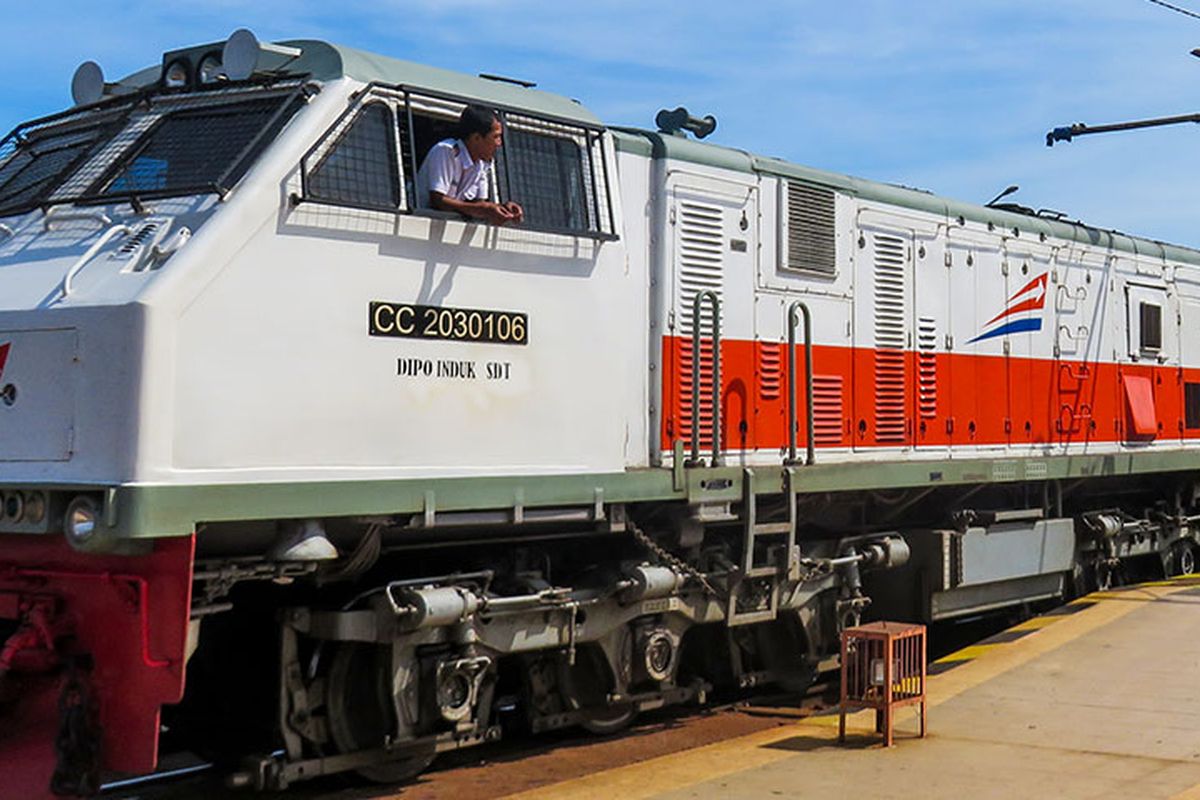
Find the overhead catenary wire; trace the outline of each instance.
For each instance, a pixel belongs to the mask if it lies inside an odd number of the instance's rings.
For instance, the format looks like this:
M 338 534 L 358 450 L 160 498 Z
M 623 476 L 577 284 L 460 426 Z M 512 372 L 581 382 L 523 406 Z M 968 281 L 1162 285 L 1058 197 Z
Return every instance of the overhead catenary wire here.
M 1164 0 L 1147 0 L 1154 4 L 1195 19 L 1200 19 L 1200 13 L 1195 12 L 1169 3 Z

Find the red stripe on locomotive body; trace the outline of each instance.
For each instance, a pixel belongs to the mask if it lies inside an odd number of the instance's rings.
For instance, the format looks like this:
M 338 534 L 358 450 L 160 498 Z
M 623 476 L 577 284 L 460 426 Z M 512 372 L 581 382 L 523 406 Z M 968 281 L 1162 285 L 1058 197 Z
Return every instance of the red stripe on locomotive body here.
M 825 419 L 817 418 L 817 448 L 849 448 L 1051 446 L 1154 441 L 1165 443 L 1200 438 L 1200 429 L 1184 430 L 1184 382 L 1200 380 L 1200 369 L 1183 370 L 1175 366 L 1082 362 L 956 353 L 903 353 L 906 392 L 893 410 L 903 421 L 903 433 L 877 431 L 877 407 L 894 399 L 877 397 L 875 374 L 877 362 L 874 349 L 818 345 L 813 346 L 814 382 L 824 387 L 814 407 L 826 409 Z M 787 378 L 786 345 L 744 340 L 721 341 L 722 414 L 722 450 L 778 452 L 787 445 Z M 682 370 L 689 365 L 690 338 L 663 337 L 663 414 L 660 433 L 663 450 L 669 450 L 678 439 L 690 444 L 690 376 Z M 1150 385 L 1156 434 L 1136 433 L 1124 378 L 1133 377 Z M 798 445 L 802 450 L 806 438 L 804 400 L 804 349 L 796 346 Z M 706 359 L 702 375 L 701 411 L 708 416 L 711 369 Z M 932 367 L 936 376 L 922 393 L 918 370 Z M 840 400 L 840 435 L 830 412 Z M 1139 413 L 1144 413 L 1145 397 L 1138 398 Z M 764 375 L 763 364 L 771 364 L 772 375 Z M 1144 418 L 1136 428 L 1146 430 Z

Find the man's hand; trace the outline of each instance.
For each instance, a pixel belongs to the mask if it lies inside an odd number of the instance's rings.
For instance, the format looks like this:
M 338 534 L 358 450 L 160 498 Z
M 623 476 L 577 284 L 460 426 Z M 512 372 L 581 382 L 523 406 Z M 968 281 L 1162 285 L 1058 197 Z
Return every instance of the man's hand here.
M 478 202 L 470 205 L 477 206 L 482 213 L 481 216 L 487 221 L 493 224 L 502 225 L 511 222 L 519 221 L 518 219 L 510 209 L 510 204 L 498 204 L 490 202 Z
M 471 217 L 483 220 L 492 224 L 501 225 L 509 223 L 520 223 L 524 216 L 522 207 L 514 202 L 499 204 L 488 201 L 465 201 L 452 198 L 437 192 L 430 192 L 431 205 L 437 209 L 456 212 Z
M 519 223 L 523 221 L 524 214 L 523 209 L 520 205 L 510 200 L 501 207 L 510 214 L 510 221 L 514 223 Z

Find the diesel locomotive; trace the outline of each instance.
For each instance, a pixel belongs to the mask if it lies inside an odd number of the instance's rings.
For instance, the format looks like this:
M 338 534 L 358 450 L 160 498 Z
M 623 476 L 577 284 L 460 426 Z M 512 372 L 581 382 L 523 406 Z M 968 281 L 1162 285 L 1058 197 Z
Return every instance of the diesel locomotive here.
M 1061 598 L 1137 574 L 1193 572 L 1200 539 L 1200 253 L 1009 205 L 977 206 L 702 142 L 716 123 L 679 109 L 659 114 L 657 131 L 606 126 L 581 104 L 505 78 L 467 76 L 312 40 L 266 44 L 242 30 L 226 41 L 165 52 L 160 64 L 111 83 L 90 61 L 75 74 L 73 108 L 17 126 L 0 146 L 0 775 L 24 797 L 95 792 L 104 773 L 153 770 L 162 741 L 236 764 L 233 782 L 267 789 L 342 770 L 389 782 L 416 775 L 439 753 L 523 732 L 578 726 L 601 733 L 619 730 L 640 712 L 761 683 L 801 689 L 835 658 L 840 630 L 869 616 L 934 622 Z M 520 225 L 492 225 L 425 208 L 413 185 L 418 166 L 470 103 L 496 110 L 504 134 L 489 179 L 497 200 L 523 206 Z

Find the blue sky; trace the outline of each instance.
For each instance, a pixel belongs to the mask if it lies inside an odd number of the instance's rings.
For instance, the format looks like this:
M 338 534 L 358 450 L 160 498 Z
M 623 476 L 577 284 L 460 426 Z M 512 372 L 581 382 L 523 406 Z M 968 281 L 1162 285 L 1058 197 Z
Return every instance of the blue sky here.
M 1200 60 L 1187 54 L 1200 43 L 1200 22 L 1141 0 L 910 0 L 633 2 L 620 0 L 552 4 L 522 0 L 293 0 L 162 2 L 50 2 L 15 7 L 0 34 L 0 73 L 9 79 L 0 97 L 0 127 L 68 106 L 70 77 L 79 61 L 96 59 L 113 78 L 159 61 L 162 50 L 223 39 L 237 27 L 250 27 L 262 39 L 318 38 L 470 73 L 493 72 L 537 81 L 540 87 L 579 99 L 609 123 L 649 126 L 657 109 L 679 105 L 720 120 L 713 141 L 836 171 L 924 188 L 956 198 L 984 202 L 1010 182 L 1023 187 L 1012 199 L 1033 207 L 1055 209 L 1097 225 L 1200 247 L 1197 195 L 1192 187 L 1200 162 L 1200 126 L 1093 137 L 1047 149 L 1043 137 L 1048 128 L 1076 121 L 1092 123 L 1200 111 Z M 1200 0 L 1176 0 L 1176 4 L 1200 12 Z

